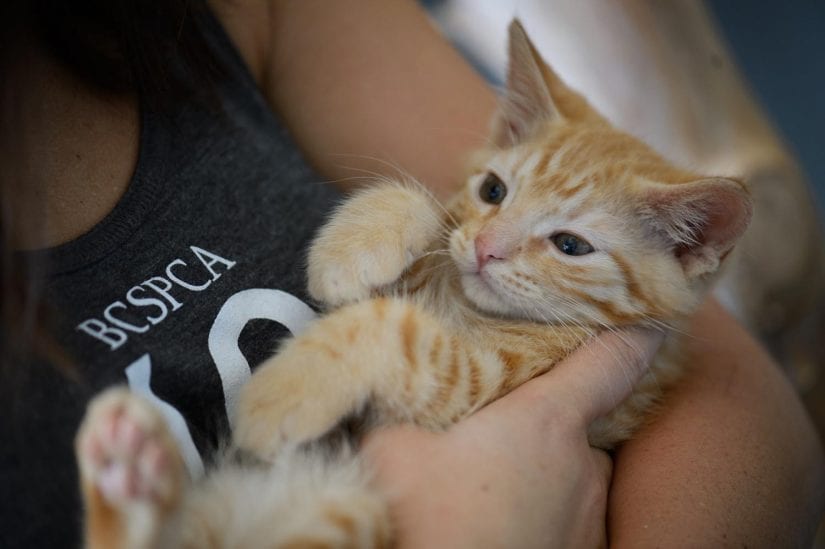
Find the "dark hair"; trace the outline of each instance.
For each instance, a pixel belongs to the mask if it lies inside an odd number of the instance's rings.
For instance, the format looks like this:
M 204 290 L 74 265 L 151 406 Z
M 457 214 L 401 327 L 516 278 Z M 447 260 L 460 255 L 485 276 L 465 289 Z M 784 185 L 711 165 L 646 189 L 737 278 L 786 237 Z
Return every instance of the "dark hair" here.
M 0 47 L 5 53 L 0 55 L 14 55 L 15 46 L 25 34 L 33 37 L 74 73 L 88 83 L 105 90 L 115 92 L 138 92 L 145 105 L 165 108 L 182 99 L 190 100 L 203 96 L 203 92 L 212 89 L 216 81 L 224 75 L 224 69 L 212 55 L 197 23 L 208 8 L 203 0 L 4 0 L 0 4 Z

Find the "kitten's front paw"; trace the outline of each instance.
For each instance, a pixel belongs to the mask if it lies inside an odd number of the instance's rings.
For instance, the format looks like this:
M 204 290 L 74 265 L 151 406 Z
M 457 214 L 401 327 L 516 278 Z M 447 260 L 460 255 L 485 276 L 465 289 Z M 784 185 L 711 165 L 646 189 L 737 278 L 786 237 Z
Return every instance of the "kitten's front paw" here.
M 321 340 L 312 338 L 312 330 L 284 345 L 277 355 L 261 365 L 242 389 L 238 405 L 233 440 L 234 444 L 265 460 L 273 460 L 285 446 L 295 446 L 318 439 L 334 428 L 343 418 L 359 409 L 370 396 L 370 388 L 358 371 L 344 360 L 343 354 L 335 350 L 335 338 Z
M 355 395 L 343 384 L 338 383 L 337 395 L 334 387 L 323 380 L 314 385 L 309 377 L 296 371 L 286 371 L 289 367 L 278 370 L 278 365 L 274 367 L 263 375 L 268 378 L 263 384 L 254 378 L 244 389 L 238 408 L 239 412 L 233 438 L 236 445 L 264 460 L 272 461 L 285 446 L 295 446 L 318 439 L 335 427 L 341 419 L 358 409 L 360 400 L 366 399 L 367 395 Z M 280 387 L 281 391 L 274 391 L 271 387 Z
M 252 397 L 247 400 L 251 408 L 259 406 L 258 410 L 244 415 L 237 425 L 233 436 L 237 447 L 241 448 L 266 461 L 273 461 L 285 447 L 295 447 L 318 439 L 332 430 L 349 413 L 353 411 L 351 403 L 333 403 L 317 401 L 311 398 L 297 396 L 285 395 L 282 399 L 266 401 L 261 407 L 263 400 Z
M 96 398 L 90 406 L 76 440 L 76 451 L 82 479 L 86 486 L 96 488 L 108 504 L 119 507 L 140 503 L 163 507 L 171 506 L 177 500 L 185 472 L 179 453 L 162 417 L 149 403 L 123 388 L 109 390 Z
M 308 272 L 308 285 L 310 293 L 314 298 L 333 306 L 364 300 L 397 281 L 409 266 L 426 251 L 438 237 L 443 226 L 441 211 L 433 199 L 422 190 L 396 184 L 374 187 L 361 192 L 345 202 L 319 234 L 310 249 Z

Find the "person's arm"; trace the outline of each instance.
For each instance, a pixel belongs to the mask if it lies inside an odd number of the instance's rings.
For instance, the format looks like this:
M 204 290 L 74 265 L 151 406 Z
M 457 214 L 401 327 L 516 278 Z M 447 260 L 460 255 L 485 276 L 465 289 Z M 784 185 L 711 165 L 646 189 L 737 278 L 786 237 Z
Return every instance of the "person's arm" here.
M 356 182 L 371 172 L 398 177 L 400 168 L 443 196 L 458 185 L 467 152 L 486 140 L 489 122 L 497 101 L 493 92 L 436 30 L 416 2 L 404 0 L 310 0 L 262 2 L 255 0 L 229 3 L 219 0 L 212 3 L 246 58 L 274 109 L 278 112 L 312 165 L 326 178 Z M 269 30 L 261 29 L 262 21 L 270 21 Z
M 764 350 L 715 301 L 708 301 L 696 316 L 692 325 L 688 376 L 668 394 L 664 408 L 653 423 L 622 447 L 617 454 L 609 504 L 609 528 L 611 543 L 614 547 L 679 546 L 704 547 L 800 547 L 809 545 L 825 506 L 825 460 L 817 436 L 795 392 Z

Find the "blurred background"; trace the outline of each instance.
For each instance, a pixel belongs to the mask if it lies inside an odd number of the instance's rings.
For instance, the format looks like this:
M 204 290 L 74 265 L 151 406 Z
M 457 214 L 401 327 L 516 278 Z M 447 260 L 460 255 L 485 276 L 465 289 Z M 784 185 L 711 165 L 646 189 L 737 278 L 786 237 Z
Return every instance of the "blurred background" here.
M 796 0 L 792 2 L 754 2 L 750 0 L 712 0 L 707 3 L 731 49 L 735 58 L 759 100 L 797 155 L 814 188 L 820 213 L 825 203 L 825 3 L 820 0 Z

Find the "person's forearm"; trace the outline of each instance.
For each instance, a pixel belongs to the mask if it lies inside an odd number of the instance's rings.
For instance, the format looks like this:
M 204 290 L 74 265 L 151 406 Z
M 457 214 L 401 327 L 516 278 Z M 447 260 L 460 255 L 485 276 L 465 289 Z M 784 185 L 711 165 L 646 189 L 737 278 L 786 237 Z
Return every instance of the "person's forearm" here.
M 272 53 L 264 86 L 269 98 L 312 163 L 324 175 L 334 180 L 363 176 L 369 171 L 397 177 L 402 169 L 444 197 L 456 186 L 468 151 L 486 140 L 488 122 L 495 107 L 495 94 L 430 24 L 425 14 L 415 2 L 397 0 L 335 1 L 303 0 L 299 2 L 275 2 L 272 17 Z
M 609 505 L 609 535 L 613 547 L 660 546 L 809 546 L 825 504 L 823 458 L 820 443 L 796 395 L 770 358 L 718 304 L 709 301 L 698 314 L 693 325 L 689 360 L 690 372 L 668 396 L 657 420 L 618 450 Z

